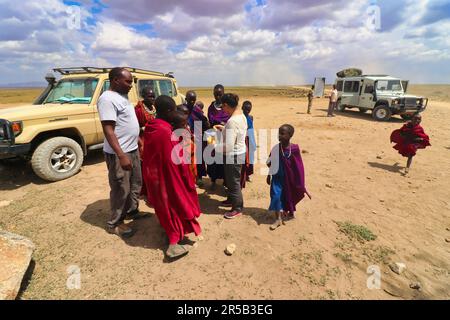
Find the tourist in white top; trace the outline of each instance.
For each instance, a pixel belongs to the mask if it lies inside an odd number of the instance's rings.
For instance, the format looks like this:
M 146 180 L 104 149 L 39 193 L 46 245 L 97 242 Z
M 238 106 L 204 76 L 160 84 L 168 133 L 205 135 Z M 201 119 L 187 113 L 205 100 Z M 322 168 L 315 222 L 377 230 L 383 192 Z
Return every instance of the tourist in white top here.
M 245 116 L 240 108 L 238 108 L 238 96 L 230 93 L 223 95 L 221 99 L 223 110 L 231 116 L 225 126 L 219 125 L 213 126 L 217 129 L 223 131 L 223 143 L 217 145 L 216 150 L 224 154 L 225 162 L 225 184 L 227 188 L 227 199 L 221 203 L 225 206 L 231 206 L 231 210 L 224 215 L 225 218 L 230 219 L 234 218 L 242 214 L 243 206 L 243 200 L 241 187 L 240 183 L 242 166 L 245 162 L 246 149 L 245 140 L 247 129 L 247 121 Z

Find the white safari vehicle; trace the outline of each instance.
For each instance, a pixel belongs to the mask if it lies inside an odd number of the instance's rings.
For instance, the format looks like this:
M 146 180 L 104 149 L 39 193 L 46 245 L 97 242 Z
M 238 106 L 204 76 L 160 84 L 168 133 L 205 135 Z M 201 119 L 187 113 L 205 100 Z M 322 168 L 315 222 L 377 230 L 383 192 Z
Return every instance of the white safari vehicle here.
M 386 121 L 390 119 L 392 115 L 398 114 L 404 119 L 409 119 L 415 113 L 424 111 L 428 103 L 428 98 L 406 94 L 408 82 L 386 75 L 361 75 L 350 77 L 338 77 L 335 82 L 338 93 L 337 110 L 343 112 L 347 108 L 357 108 L 363 113 L 370 110 L 374 119 L 380 121 Z

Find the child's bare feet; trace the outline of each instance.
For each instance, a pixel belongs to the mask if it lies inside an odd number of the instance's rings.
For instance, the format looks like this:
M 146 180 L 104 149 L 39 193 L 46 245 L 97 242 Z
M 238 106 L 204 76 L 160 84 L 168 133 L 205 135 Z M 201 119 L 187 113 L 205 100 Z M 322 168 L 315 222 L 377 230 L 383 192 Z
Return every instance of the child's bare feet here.
M 270 226 L 270 230 L 274 230 L 281 226 L 282 225 L 282 221 L 281 219 L 277 219 L 275 223 Z

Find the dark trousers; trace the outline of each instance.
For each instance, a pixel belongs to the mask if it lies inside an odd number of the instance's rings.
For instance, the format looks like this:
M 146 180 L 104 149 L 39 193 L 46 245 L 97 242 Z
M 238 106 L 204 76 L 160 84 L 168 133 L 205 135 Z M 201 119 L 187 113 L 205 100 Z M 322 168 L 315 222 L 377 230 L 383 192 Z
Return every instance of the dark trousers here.
M 313 100 L 308 100 L 308 104 L 307 111 L 308 114 L 311 113 L 312 101 Z
M 335 102 L 329 102 L 328 113 L 328 115 L 333 115 L 333 111 L 335 110 L 336 106 L 337 103 Z
M 232 204 L 232 210 L 241 211 L 243 210 L 243 199 L 241 187 L 241 171 L 245 162 L 245 153 L 242 155 L 231 157 L 226 157 L 225 162 L 224 168 L 225 174 L 225 179 L 224 181 L 227 188 L 227 198 Z
M 125 154 L 131 160 L 133 168 L 130 172 L 122 169 L 118 157 L 114 154 L 105 153 L 105 158 L 108 170 L 108 176 L 110 188 L 110 195 L 111 217 L 107 223 L 111 228 L 123 222 L 127 213 L 131 212 L 138 209 L 140 192 L 142 187 L 142 179 L 141 164 L 138 150 L 136 150 Z

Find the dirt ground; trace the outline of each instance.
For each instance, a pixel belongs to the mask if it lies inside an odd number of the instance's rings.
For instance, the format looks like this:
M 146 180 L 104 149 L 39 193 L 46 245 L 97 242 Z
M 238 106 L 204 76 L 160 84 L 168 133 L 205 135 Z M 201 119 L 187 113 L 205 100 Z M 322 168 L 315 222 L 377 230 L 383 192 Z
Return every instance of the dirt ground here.
M 306 99 L 283 95 L 251 95 L 242 91 L 241 100 L 252 100 L 256 129 L 273 129 L 286 122 L 294 125 L 296 131 L 293 139 L 303 150 L 307 186 L 313 200 L 305 199 L 298 205 L 297 218 L 274 231 L 268 229 L 274 218 L 267 211 L 270 199 L 264 175 L 259 175 L 260 163 L 244 191 L 245 214 L 234 220 L 223 220 L 224 208 L 218 208 L 218 202 L 224 199 L 222 187 L 213 192 L 197 189 L 203 213 L 200 218 L 204 239 L 186 256 L 168 264 L 163 253 L 167 245 L 164 233 L 152 209 L 141 203 L 141 210 L 150 214 L 148 218 L 129 223 L 138 230 L 134 237 L 124 240 L 105 232 L 104 227 L 109 214 L 107 170 L 100 150 L 89 154 L 80 173 L 69 179 L 55 183 L 45 183 L 33 174 L 29 165 L 19 162 L 0 165 L 0 201 L 12 201 L 9 205 L 0 207 L 0 228 L 29 237 L 36 245 L 33 262 L 19 298 L 24 299 L 434 299 L 450 299 L 450 242 L 450 191 L 450 100 L 432 101 L 423 115 L 423 126 L 430 136 L 432 146 L 417 153 L 408 177 L 401 173 L 406 162 L 389 143 L 390 132 L 404 123 L 400 118 L 385 122 L 374 122 L 369 114 L 348 111 L 333 118 L 326 118 L 327 99 L 315 99 L 312 115 L 306 114 Z M 381 289 L 368 289 L 367 283 L 371 276 L 366 270 L 374 264 L 381 270 Z M 66 285 L 72 266 L 77 266 L 81 272 L 81 289 L 69 290 Z M 358 234 L 374 233 L 376 240 L 358 239 L 345 231 L 356 225 L 363 226 Z M 406 263 L 406 271 L 400 275 L 393 273 L 387 265 L 392 262 Z M 224 255 L 224 248 L 234 242 L 238 248 L 232 256 Z M 206 104 L 211 101 L 210 93 L 202 92 L 200 98 Z M 410 289 L 411 282 L 420 282 L 422 290 Z

